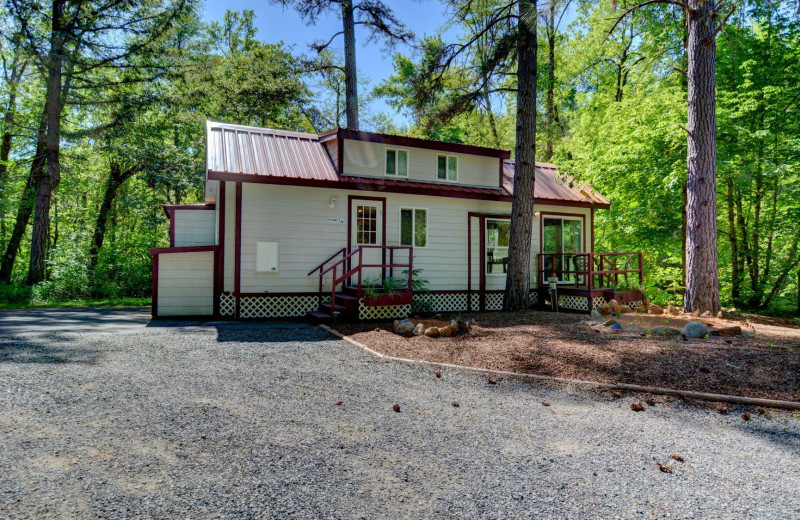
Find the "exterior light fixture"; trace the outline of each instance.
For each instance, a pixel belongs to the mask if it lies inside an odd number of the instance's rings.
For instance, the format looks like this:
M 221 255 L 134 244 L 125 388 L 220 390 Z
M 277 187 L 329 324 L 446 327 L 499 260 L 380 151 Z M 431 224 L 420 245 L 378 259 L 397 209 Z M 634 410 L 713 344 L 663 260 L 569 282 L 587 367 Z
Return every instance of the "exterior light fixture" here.
M 331 196 L 330 199 L 329 206 L 331 210 L 334 210 L 336 207 L 336 200 L 337 202 L 336 196 Z

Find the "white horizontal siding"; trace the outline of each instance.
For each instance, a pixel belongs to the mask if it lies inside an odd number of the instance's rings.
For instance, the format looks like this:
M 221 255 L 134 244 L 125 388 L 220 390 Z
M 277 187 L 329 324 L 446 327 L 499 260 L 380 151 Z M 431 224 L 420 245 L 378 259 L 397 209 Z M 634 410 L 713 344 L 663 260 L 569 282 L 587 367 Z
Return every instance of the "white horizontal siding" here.
M 429 182 L 446 182 L 437 180 L 437 155 L 449 155 L 458 157 L 458 184 L 499 187 L 499 175 L 500 159 L 496 157 L 489 157 L 476 155 L 444 152 L 422 148 L 398 147 L 391 145 L 344 139 L 343 160 L 344 164 L 343 173 L 350 175 L 395 178 L 403 179 L 403 177 L 385 176 L 385 148 L 408 150 L 408 179 Z
M 158 260 L 158 280 L 157 311 L 159 316 L 204 315 L 213 315 L 214 261 L 214 252 L 177 253 L 161 254 Z M 213 212 L 209 211 L 201 213 L 210 213 L 213 217 Z
M 215 225 L 216 211 L 208 210 L 174 210 L 172 217 L 174 220 L 174 231 L 175 247 L 183 247 L 215 245 L 216 240 L 215 235 Z

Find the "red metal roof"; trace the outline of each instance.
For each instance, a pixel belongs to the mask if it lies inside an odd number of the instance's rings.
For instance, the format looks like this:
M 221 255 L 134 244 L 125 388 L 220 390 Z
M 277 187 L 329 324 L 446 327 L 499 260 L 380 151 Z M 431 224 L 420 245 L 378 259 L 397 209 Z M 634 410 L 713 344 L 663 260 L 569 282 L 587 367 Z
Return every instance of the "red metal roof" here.
M 542 204 L 552 200 L 553 205 L 567 201 L 575 203 L 584 203 L 604 207 L 610 206 L 610 202 L 604 197 L 587 184 L 575 184 L 571 186 L 573 179 L 559 174 L 556 166 L 552 164 L 536 162 L 536 176 L 534 188 L 534 196 L 537 203 Z M 503 176 L 503 187 L 509 194 L 513 194 L 513 184 L 515 166 L 513 161 L 504 161 Z
M 513 190 L 514 162 L 504 160 L 502 186 L 491 187 L 366 177 L 338 174 L 326 147 L 319 141 L 333 139 L 334 131 L 319 135 L 228 124 L 208 121 L 207 126 L 207 179 L 212 180 L 312 186 L 491 200 L 510 201 Z M 535 203 L 608 207 L 610 203 L 586 184 L 581 188 L 569 186 L 569 179 L 561 179 L 554 164 L 536 163 Z M 335 133 L 349 139 L 372 140 L 375 135 L 383 139 L 406 139 L 397 136 L 340 130 Z M 414 139 L 414 145 L 423 146 L 456 146 L 446 143 Z M 484 154 L 498 154 L 507 157 L 507 153 L 499 150 L 471 147 Z
M 290 178 L 334 181 L 338 180 L 338 175 L 325 149 L 320 143 L 317 135 L 219 123 L 208 121 L 207 126 L 207 170 L 226 173 Z

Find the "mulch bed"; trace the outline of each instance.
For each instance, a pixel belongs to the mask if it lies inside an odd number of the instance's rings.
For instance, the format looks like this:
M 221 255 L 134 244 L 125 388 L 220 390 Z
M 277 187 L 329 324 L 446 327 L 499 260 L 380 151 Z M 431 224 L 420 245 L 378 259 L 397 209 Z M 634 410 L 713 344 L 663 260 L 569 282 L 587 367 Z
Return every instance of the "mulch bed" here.
M 682 316 L 676 317 L 625 315 L 618 319 L 625 329 L 615 334 L 604 328 L 580 324 L 586 315 L 531 311 L 504 313 L 466 314 L 461 318 L 473 318 L 477 323 L 468 334 L 446 338 L 402 337 L 392 332 L 392 322 L 351 323 L 335 325 L 338 331 L 377 351 L 390 356 L 455 364 L 496 370 L 535 374 L 608 383 L 623 383 L 686 390 L 796 401 L 800 401 L 800 328 L 766 324 L 753 325 L 730 316 L 725 319 L 700 319 Z M 736 325 L 755 331 L 755 335 L 744 335 L 727 338 L 691 339 L 653 337 L 646 329 L 664 325 L 681 328 L 689 320 L 701 321 L 714 328 Z

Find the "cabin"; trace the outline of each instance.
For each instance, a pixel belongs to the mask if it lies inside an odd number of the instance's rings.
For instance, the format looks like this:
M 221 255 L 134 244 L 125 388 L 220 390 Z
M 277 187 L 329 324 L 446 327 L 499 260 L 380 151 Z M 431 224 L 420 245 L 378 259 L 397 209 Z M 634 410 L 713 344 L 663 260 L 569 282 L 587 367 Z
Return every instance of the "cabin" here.
M 162 206 L 169 220 L 169 247 L 153 249 L 152 313 L 155 318 L 179 316 L 254 319 L 307 317 L 320 321 L 333 318 L 380 319 L 404 317 L 421 309 L 432 312 L 488 311 L 501 310 L 507 267 L 514 166 L 510 151 L 339 128 L 318 135 L 263 128 L 207 122 L 205 200 L 203 204 Z M 531 243 L 531 304 L 560 310 L 586 312 L 614 296 L 608 293 L 622 276 L 641 279 L 642 269 L 640 253 L 598 253 L 594 251 L 594 211 L 610 208 L 609 201 L 590 187 L 561 176 L 554 164 L 536 163 L 534 230 Z

